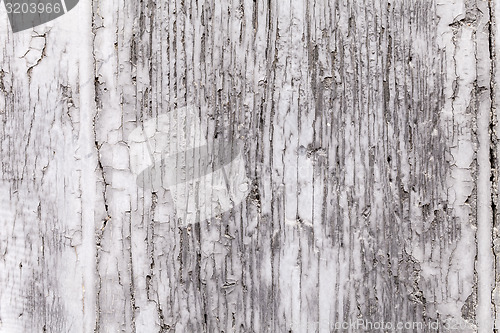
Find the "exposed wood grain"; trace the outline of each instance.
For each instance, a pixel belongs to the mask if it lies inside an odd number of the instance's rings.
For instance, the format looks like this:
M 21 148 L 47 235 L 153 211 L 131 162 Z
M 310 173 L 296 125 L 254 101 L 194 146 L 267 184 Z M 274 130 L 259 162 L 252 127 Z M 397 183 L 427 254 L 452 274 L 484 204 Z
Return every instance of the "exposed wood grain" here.
M 1 36 L 4 46 L 0 62 L 1 167 L 0 202 L 0 332 L 329 332 L 349 323 L 411 323 L 405 331 L 429 332 L 459 324 L 460 331 L 492 332 L 499 297 L 492 290 L 499 280 L 498 263 L 497 234 L 496 122 L 495 8 L 491 0 L 388 1 L 287 0 L 162 1 L 84 0 L 71 12 L 33 31 L 12 34 L 4 23 Z M 176 168 L 163 160 L 165 171 L 178 178 L 200 173 L 202 161 L 182 151 L 223 142 L 243 146 L 239 167 L 222 171 L 220 166 L 210 165 L 203 181 L 177 188 L 138 186 L 134 132 L 147 136 L 147 122 L 158 122 L 152 155 L 176 152 Z M 250 191 L 244 201 L 224 200 L 232 187 Z M 192 120 L 173 118 L 183 107 L 194 111 Z M 159 120 L 166 116 L 169 131 L 159 133 Z M 349 326 L 338 331 L 360 332 L 373 330 Z M 197 222 L 201 209 L 212 218 Z M 235 206 L 221 213 L 215 207 Z

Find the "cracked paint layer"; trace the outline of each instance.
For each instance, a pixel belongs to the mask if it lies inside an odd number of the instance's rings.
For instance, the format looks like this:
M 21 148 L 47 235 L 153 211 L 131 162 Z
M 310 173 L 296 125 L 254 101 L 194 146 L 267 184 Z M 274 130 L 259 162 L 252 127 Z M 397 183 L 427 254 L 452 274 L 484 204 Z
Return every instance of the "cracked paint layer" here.
M 498 296 L 491 297 L 494 280 L 491 238 L 498 244 L 496 225 L 496 153 L 495 120 L 494 11 L 492 1 L 466 0 L 345 2 L 333 0 L 247 1 L 156 1 L 93 0 L 48 24 L 13 35 L 4 21 L 0 33 L 4 47 L 0 61 L 1 172 L 0 196 L 0 308 L 0 331 L 99 332 L 331 332 L 338 324 L 361 321 L 380 322 L 454 323 L 471 331 L 490 332 Z M 151 143 L 160 155 L 165 145 L 175 152 L 188 151 L 187 147 L 216 146 L 220 140 L 241 148 L 237 173 L 246 180 L 245 195 L 240 204 L 225 204 L 232 209 L 210 209 L 201 224 L 187 215 L 216 205 L 231 190 L 213 177 L 206 182 L 218 192 L 212 197 L 189 182 L 169 182 L 164 186 L 138 186 L 136 168 L 147 156 L 133 136 L 144 125 L 191 105 L 195 122 L 169 123 L 178 135 Z M 192 157 L 188 171 L 181 154 L 171 154 L 172 176 L 221 170 L 219 165 Z M 200 127 L 193 136 L 185 135 L 191 126 Z M 206 201 L 195 200 L 203 192 Z M 189 184 L 179 192 L 178 184 Z

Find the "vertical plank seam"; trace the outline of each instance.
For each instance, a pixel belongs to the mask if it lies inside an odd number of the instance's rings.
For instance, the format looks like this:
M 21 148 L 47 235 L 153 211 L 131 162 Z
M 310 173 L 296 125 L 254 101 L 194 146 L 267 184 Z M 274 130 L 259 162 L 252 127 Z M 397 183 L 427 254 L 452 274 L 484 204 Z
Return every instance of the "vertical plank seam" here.
M 494 260 L 492 246 L 493 228 L 495 208 L 495 167 L 494 154 L 495 144 L 494 121 L 494 74 L 494 38 L 492 21 L 494 16 L 492 0 L 488 0 L 488 54 L 490 66 L 489 71 L 489 94 L 486 100 L 482 98 L 480 91 L 478 96 L 477 133 L 479 145 L 477 155 L 478 170 L 477 187 L 478 191 L 477 206 L 477 224 L 478 228 L 476 241 L 477 245 L 478 300 L 477 315 L 478 332 L 493 332 L 492 322 L 494 306 L 492 298 L 492 274 L 494 267 Z M 476 36 L 476 60 L 478 65 L 481 57 Z M 486 103 L 490 103 L 486 108 Z
M 498 124 L 496 112 L 496 94 L 495 90 L 496 86 L 496 46 L 495 39 L 497 36 L 495 28 L 498 29 L 496 20 L 499 8 L 500 0 L 489 0 L 489 14 L 490 18 L 489 29 L 489 50 L 491 63 L 490 66 L 490 97 L 491 101 L 490 118 L 490 150 L 491 178 L 491 196 L 492 218 L 492 228 L 491 232 L 492 238 L 493 266 L 493 282 L 491 285 L 491 299 L 493 326 L 493 332 L 499 332 L 496 326 L 498 313 L 495 296 L 496 288 L 496 284 L 499 279 L 499 275 L 497 261 L 499 259 L 495 250 L 495 241 L 498 237 L 497 222 L 498 224 L 498 211 L 496 202 L 498 201 L 498 158 L 497 154 L 498 148 L 498 143 L 496 131 Z

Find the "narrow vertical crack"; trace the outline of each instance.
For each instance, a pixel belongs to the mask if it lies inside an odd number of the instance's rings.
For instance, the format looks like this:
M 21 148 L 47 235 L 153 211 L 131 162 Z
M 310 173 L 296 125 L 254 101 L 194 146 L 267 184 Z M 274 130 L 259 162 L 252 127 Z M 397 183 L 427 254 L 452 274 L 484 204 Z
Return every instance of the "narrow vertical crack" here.
M 490 71 L 490 99 L 491 103 L 490 108 L 490 122 L 489 126 L 490 144 L 490 149 L 489 154 L 491 169 L 490 179 L 491 185 L 491 199 L 492 221 L 492 235 L 493 245 L 500 236 L 497 231 L 498 211 L 497 207 L 498 193 L 498 162 L 497 153 L 498 143 L 496 132 L 497 121 L 496 110 L 495 79 L 496 68 L 495 33 L 494 28 L 496 24 L 495 10 L 493 0 L 488 1 L 489 16 L 490 20 L 488 25 L 489 43 Z M 493 261 L 494 283 L 497 284 L 500 279 L 497 264 L 498 256 L 494 246 L 493 247 Z M 494 287 L 491 294 L 491 300 L 493 312 L 493 320 L 496 321 L 498 311 L 494 295 L 496 288 Z M 493 324 L 494 332 L 498 332 L 498 330 Z
M 96 18 L 97 8 L 99 5 L 97 1 L 91 0 L 92 41 L 91 45 L 92 61 L 92 72 L 94 87 L 94 105 L 96 109 L 92 122 L 93 135 L 97 156 L 97 165 L 101 172 L 101 175 L 104 186 L 103 195 L 104 204 L 106 213 L 106 217 L 100 230 L 100 232 L 95 232 L 95 244 L 96 242 L 95 259 L 96 271 L 95 271 L 97 283 L 96 282 L 95 303 L 95 321 L 94 332 L 100 332 L 100 323 L 101 319 L 100 312 L 100 296 L 102 285 L 102 281 L 99 273 L 100 251 L 103 232 L 110 217 L 106 197 L 106 184 L 104 170 L 101 162 L 100 153 L 100 148 L 97 139 L 96 124 L 99 113 L 100 106 L 99 93 L 99 88 L 98 90 L 99 83 L 96 77 L 97 70 L 96 49 L 96 35 L 99 28 L 96 24 Z
M 496 312 L 493 295 L 496 275 L 495 252 L 492 246 L 493 242 L 496 218 L 496 192 L 495 188 L 496 178 L 496 141 L 495 134 L 496 118 L 494 114 L 495 107 L 494 76 L 495 67 L 494 62 L 495 57 L 494 50 L 494 5 L 492 0 L 484 1 L 477 0 L 476 5 L 482 14 L 479 20 L 477 32 L 483 32 L 475 34 L 476 64 L 476 72 L 479 88 L 479 93 L 476 97 L 477 108 L 477 127 L 476 136 L 478 144 L 477 153 L 478 172 L 476 177 L 477 197 L 477 229 L 476 233 L 477 255 L 476 265 L 478 274 L 478 303 L 476 311 L 478 328 L 478 332 L 494 332 L 493 318 Z

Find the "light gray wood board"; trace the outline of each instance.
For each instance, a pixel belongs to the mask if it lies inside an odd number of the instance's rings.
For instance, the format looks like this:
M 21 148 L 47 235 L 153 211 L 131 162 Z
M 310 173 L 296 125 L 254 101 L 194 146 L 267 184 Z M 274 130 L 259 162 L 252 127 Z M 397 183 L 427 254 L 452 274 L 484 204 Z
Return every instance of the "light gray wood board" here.
M 0 204 L 1 214 L 0 245 L 0 332 L 90 332 L 95 325 L 92 317 L 94 300 L 89 302 L 88 297 L 95 279 L 95 270 L 91 267 L 96 258 L 87 245 L 93 243 L 93 231 L 88 236 L 85 227 L 93 224 L 93 203 L 89 204 L 95 196 L 86 194 L 94 179 L 92 168 L 92 156 L 95 164 L 97 153 L 89 135 L 92 128 L 88 118 L 88 90 L 94 91 L 91 56 L 91 14 L 81 5 L 73 17 L 66 16 L 53 23 L 13 35 L 9 27 L 6 13 L 2 10 L 0 70 L 1 163 Z M 94 149 L 89 151 L 87 143 Z
M 93 34 L 71 12 L 45 29 L 43 58 L 21 57 L 37 39 L 29 35 L 4 33 L 2 104 L 2 174 L 4 193 L 2 218 L 8 226 L 0 231 L 2 262 L 1 325 L 37 332 L 45 325 L 49 331 L 148 332 L 166 331 L 221 332 L 328 332 L 337 323 L 353 321 L 418 322 L 475 320 L 477 310 L 476 237 L 478 192 L 488 199 L 488 189 L 476 187 L 479 171 L 486 162 L 476 157 L 481 145 L 477 115 L 490 109 L 489 2 L 339 1 L 219 1 L 128 2 L 115 0 L 92 2 Z M 170 191 L 152 191 L 138 187 L 129 165 L 129 134 L 144 122 L 185 106 L 196 107 L 209 142 L 224 128 L 232 128 L 231 135 L 244 143 L 244 155 L 251 192 L 247 199 L 230 212 L 188 228 L 178 219 Z M 82 3 L 78 13 L 90 13 L 89 3 Z

